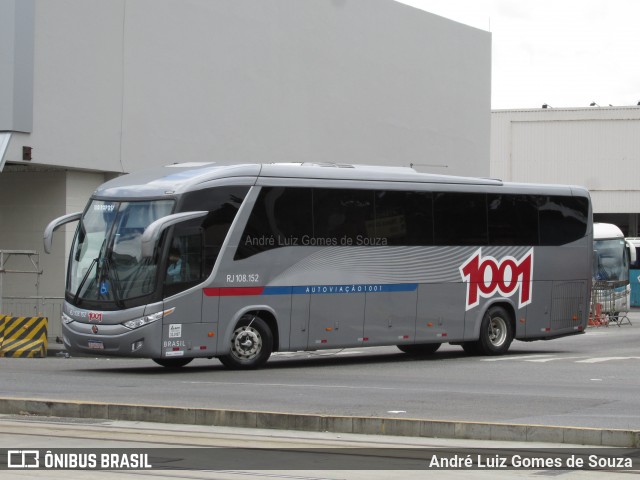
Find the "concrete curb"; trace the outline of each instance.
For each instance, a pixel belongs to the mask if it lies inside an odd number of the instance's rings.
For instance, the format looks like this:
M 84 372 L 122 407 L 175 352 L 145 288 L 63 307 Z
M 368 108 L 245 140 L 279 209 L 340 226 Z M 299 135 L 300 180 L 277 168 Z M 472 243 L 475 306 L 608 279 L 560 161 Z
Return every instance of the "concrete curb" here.
M 130 421 L 137 421 L 178 424 L 307 431 L 437 438 L 527 442 L 561 443 L 616 447 L 640 447 L 640 430 L 603 429 L 514 424 L 489 424 L 491 423 L 372 417 L 356 417 L 213 409 L 77 401 L 39 400 L 19 398 L 0 398 L 0 414 L 33 415 Z

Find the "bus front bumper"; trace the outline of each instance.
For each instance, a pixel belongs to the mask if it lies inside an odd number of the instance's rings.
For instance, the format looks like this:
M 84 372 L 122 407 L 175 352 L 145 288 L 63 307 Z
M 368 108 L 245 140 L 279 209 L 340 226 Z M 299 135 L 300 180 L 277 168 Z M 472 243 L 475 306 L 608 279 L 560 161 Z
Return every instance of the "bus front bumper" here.
M 133 330 L 127 328 L 122 325 L 115 325 L 89 324 L 76 321 L 62 324 L 62 334 L 64 346 L 69 352 L 95 355 L 152 358 L 160 358 L 162 354 L 162 322 L 155 322 Z

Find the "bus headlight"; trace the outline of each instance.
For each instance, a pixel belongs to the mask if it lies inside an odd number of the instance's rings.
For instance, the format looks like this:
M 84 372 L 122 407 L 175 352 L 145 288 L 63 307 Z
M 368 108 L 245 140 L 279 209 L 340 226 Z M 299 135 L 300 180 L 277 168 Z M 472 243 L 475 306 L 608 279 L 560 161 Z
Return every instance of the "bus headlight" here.
M 62 313 L 61 318 L 63 324 L 68 324 L 74 321 L 74 319 L 64 313 Z
M 154 314 L 149 315 L 139 318 L 123 322 L 123 325 L 133 330 L 152 323 L 165 317 L 169 315 L 174 312 L 175 308 L 172 308 L 167 310 L 161 311 Z

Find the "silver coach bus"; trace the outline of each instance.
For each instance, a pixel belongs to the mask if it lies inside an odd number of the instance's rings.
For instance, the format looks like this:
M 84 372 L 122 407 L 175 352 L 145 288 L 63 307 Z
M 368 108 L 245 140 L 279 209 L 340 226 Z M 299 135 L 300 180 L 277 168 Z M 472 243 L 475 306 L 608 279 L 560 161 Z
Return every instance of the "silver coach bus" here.
M 504 183 L 496 180 L 422 174 L 406 168 L 321 164 L 250 164 L 246 165 L 178 164 L 113 179 L 96 189 L 83 213 L 69 214 L 52 221 L 45 230 L 45 252 L 50 250 L 54 229 L 66 223 L 79 220 L 69 259 L 63 315 L 63 340 L 68 351 L 107 355 L 150 358 L 162 366 L 181 367 L 197 357 L 216 358 L 230 368 L 255 368 L 263 366 L 273 352 L 397 345 L 404 353 L 430 355 L 444 342 L 460 345 L 467 353 L 491 355 L 505 354 L 513 339 L 529 341 L 582 333 L 588 323 L 593 251 L 592 211 L 588 192 L 580 187 Z

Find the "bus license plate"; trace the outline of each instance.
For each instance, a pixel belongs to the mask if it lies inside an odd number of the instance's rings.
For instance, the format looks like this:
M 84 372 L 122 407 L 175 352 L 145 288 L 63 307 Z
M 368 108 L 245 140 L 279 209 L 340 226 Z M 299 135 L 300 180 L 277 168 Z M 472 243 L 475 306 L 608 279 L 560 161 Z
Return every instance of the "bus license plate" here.
M 91 349 L 97 349 L 101 350 L 104 349 L 104 345 L 102 341 L 89 340 L 88 343 L 88 347 Z

